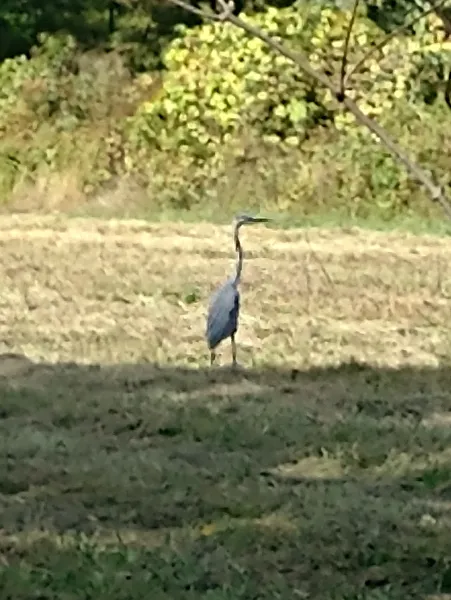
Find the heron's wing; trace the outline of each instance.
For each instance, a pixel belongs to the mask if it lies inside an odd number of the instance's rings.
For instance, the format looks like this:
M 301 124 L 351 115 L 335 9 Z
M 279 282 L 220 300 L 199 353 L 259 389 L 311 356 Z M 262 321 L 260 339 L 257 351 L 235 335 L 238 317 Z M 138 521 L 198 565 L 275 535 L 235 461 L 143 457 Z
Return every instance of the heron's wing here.
M 237 330 L 240 301 L 239 292 L 232 282 L 228 282 L 213 294 L 208 311 L 206 336 L 210 348 L 214 348 L 224 339 L 231 336 Z

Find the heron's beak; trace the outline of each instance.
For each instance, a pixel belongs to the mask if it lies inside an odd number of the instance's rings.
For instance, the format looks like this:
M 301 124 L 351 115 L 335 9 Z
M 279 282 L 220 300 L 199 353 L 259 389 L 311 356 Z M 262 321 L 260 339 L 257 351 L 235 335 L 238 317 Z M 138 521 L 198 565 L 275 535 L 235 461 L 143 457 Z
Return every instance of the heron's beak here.
M 265 222 L 270 222 L 271 220 L 270 218 L 260 217 L 254 217 L 252 220 L 252 222 L 256 223 Z

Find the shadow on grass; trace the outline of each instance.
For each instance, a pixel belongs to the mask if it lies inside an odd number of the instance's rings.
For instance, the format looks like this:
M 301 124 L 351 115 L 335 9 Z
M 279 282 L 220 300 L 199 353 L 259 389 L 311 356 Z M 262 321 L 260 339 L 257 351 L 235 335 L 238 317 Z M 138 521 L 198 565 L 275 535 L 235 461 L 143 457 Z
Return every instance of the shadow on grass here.
M 0 360 L 0 509 L 2 530 L 0 558 L 9 567 L 0 571 L 0 587 L 16 598 L 25 598 L 45 588 L 48 597 L 61 597 L 87 585 L 96 598 L 141 598 L 155 592 L 159 598 L 424 598 L 427 594 L 451 592 L 451 572 L 447 566 L 451 550 L 449 502 L 451 497 L 451 370 L 447 365 L 437 369 L 403 368 L 397 370 L 354 364 L 296 372 L 268 367 L 254 370 L 199 370 L 141 365 L 105 366 L 68 364 L 35 364 L 22 357 L 4 355 Z

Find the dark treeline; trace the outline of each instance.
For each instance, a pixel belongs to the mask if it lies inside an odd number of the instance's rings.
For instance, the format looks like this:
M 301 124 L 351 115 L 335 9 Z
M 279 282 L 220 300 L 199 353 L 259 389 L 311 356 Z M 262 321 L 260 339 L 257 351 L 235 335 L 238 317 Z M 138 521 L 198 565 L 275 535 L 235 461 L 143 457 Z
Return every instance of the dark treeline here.
M 50 33 L 65 32 L 71 34 L 83 46 L 87 48 L 99 47 L 121 47 L 128 48 L 132 45 L 145 45 L 148 52 L 156 56 L 160 53 L 163 44 L 173 36 L 174 26 L 180 23 L 190 26 L 200 23 L 196 17 L 161 0 L 143 0 L 139 3 L 117 2 L 113 0 L 3 0 L 0 5 L 0 60 L 22 54 L 29 55 L 32 48 L 37 42 L 40 33 Z M 413 10 L 419 10 L 416 3 L 414 8 L 411 0 L 376 0 L 366 2 L 368 16 L 385 30 L 389 31 L 403 23 Z M 280 8 L 291 5 L 294 0 L 235 0 L 236 13 L 243 11 L 254 12 L 263 10 L 269 5 Z M 451 8 L 437 11 L 443 19 L 451 21 Z M 137 60 L 135 66 L 139 70 L 149 66 Z M 326 2 L 322 5 L 338 3 L 333 1 Z M 210 5 L 214 8 L 214 0 L 210 0 Z M 313 1 L 318 0 L 306 0 L 306 4 Z

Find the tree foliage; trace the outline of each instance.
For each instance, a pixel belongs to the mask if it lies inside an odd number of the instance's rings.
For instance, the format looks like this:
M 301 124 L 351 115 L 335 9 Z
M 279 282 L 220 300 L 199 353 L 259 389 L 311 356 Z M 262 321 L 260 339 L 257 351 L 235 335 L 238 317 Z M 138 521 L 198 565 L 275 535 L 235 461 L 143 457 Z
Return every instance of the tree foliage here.
M 6 198 L 25 182 L 34 182 L 44 175 L 77 169 L 76 177 L 84 194 L 96 193 L 123 178 L 147 189 L 152 201 L 186 209 L 201 201 L 219 202 L 234 181 L 247 198 L 271 198 L 282 207 L 292 207 L 302 199 L 313 209 L 325 196 L 329 204 L 345 205 L 354 214 L 362 214 L 377 195 L 378 208 L 390 216 L 419 200 L 411 183 L 371 137 L 347 115 L 328 92 L 303 75 L 289 60 L 273 53 L 266 45 L 228 24 L 203 22 L 159 0 L 142 2 L 139 7 L 115 9 L 116 20 L 111 28 L 108 1 L 77 0 L 78 5 L 59 0 L 60 14 L 45 16 L 51 7 L 21 0 L 22 17 L 11 2 L 0 5 L 0 20 L 27 38 L 25 53 L 0 61 L 0 189 Z M 439 94 L 448 63 L 442 21 L 432 14 L 407 31 L 397 34 L 379 51 L 374 51 L 348 81 L 348 92 L 370 116 L 374 116 L 420 155 L 422 148 L 414 144 L 426 119 L 429 137 L 422 141 L 423 161 L 431 167 L 438 163 L 445 178 L 448 146 L 443 142 L 446 130 L 429 115 L 443 116 Z M 349 13 L 330 2 L 300 0 L 277 3 L 252 2 L 241 17 L 266 31 L 295 50 L 305 52 L 311 64 L 338 80 Z M 379 22 L 382 14 L 363 9 L 356 18 L 348 59 L 353 66 L 386 35 Z M 72 23 L 71 19 L 74 5 L 81 11 Z
M 329 92 L 303 77 L 296 65 L 286 58 L 275 53 L 260 40 L 251 37 L 230 23 L 211 22 L 194 28 L 179 27 L 179 36 L 168 47 L 164 55 L 164 63 L 167 71 L 162 92 L 157 99 L 144 104 L 133 120 L 131 131 L 135 142 L 164 149 L 175 149 L 201 157 L 216 154 L 219 147 L 244 127 L 265 141 L 296 146 L 316 127 L 330 123 L 341 129 L 354 126 L 353 116 L 341 111 Z M 437 18 L 430 17 L 425 30 L 416 36 L 397 36 L 367 60 L 353 78 L 350 96 L 356 99 L 366 114 L 384 119 L 384 114 L 393 110 L 398 100 L 414 101 L 422 95 L 432 96 L 425 84 L 437 66 L 444 66 L 444 51 L 429 51 L 426 43 L 439 41 Z M 295 2 L 292 6 L 278 10 L 271 8 L 252 17 L 242 17 L 296 49 L 301 49 L 314 67 L 324 72 L 330 72 L 338 77 L 350 14 L 337 8 L 305 7 L 303 2 Z M 347 57 L 354 64 L 366 49 L 378 41 L 381 31 L 369 18 L 361 14 L 354 25 L 353 34 L 355 41 Z

